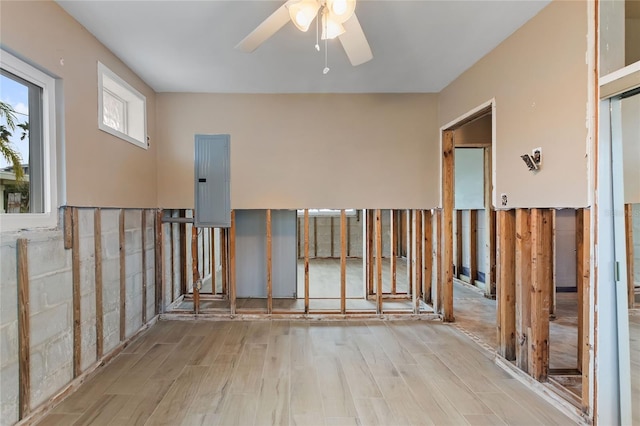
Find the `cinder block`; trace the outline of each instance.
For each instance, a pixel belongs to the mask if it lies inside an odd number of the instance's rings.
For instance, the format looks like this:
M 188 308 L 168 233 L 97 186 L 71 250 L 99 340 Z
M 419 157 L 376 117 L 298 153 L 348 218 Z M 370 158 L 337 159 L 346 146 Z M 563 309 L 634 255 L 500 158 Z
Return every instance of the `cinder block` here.
M 17 284 L 15 281 L 12 283 L 4 283 L 4 285 L 0 286 L 0 325 L 2 325 L 17 320 Z
M 65 250 L 61 233 L 60 235 L 53 239 L 42 241 L 33 241 L 29 243 L 28 248 L 29 274 L 30 278 L 33 279 L 43 275 L 67 269 L 71 267 L 71 250 Z
M 18 360 L 18 324 L 17 320 L 12 322 L 4 324 L 0 328 L 0 367 L 4 367 Z
M 72 380 L 73 369 L 72 362 L 68 362 L 61 368 L 55 371 L 50 375 L 45 376 L 42 382 L 38 383 L 36 388 L 32 388 L 31 407 L 34 408 L 43 403 L 52 396 L 56 394 L 60 389 Z
M 78 222 L 79 234 L 80 238 L 84 237 L 89 236 L 93 237 L 94 231 L 94 209 L 90 209 L 80 208 L 78 211 Z
M 127 276 L 131 276 L 140 273 L 142 270 L 142 252 L 138 251 L 138 252 L 132 254 L 128 254 L 125 258 L 125 270 Z
M 0 380 L 0 425 L 7 426 L 15 424 L 18 420 L 18 391 L 19 387 L 18 380 L 19 375 L 18 364 L 16 361 L 5 366 L 0 369 L 0 376 L 3 380 Z
M 134 230 L 132 229 L 139 230 L 141 227 L 141 210 L 137 209 L 125 209 L 125 230 Z
M 115 232 L 102 233 L 102 243 L 103 259 L 114 259 L 119 258 L 119 234 L 117 231 Z
M 82 295 L 96 292 L 95 291 L 95 263 L 93 257 L 86 259 L 80 263 L 80 291 Z
M 0 289 L 3 294 L 3 299 L 5 289 L 17 288 L 17 246 L 15 240 L 7 240 L 2 236 L 2 242 L 0 245 Z
M 65 303 L 53 307 L 42 312 L 31 316 L 31 345 L 36 346 L 46 341 L 62 334 L 68 330 L 71 326 L 71 305 Z
M 96 314 L 95 297 L 95 293 L 89 293 L 81 296 L 81 322 L 84 323 L 86 322 L 95 324 Z

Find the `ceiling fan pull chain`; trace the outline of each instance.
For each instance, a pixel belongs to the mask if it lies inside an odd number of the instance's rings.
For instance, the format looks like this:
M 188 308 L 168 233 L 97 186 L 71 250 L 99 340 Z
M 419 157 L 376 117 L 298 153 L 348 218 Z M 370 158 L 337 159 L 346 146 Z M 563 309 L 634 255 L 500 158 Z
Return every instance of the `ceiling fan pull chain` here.
M 328 66 L 328 38 L 325 38 L 324 42 L 325 46 L 325 66 L 322 73 L 326 75 L 330 70 L 330 68 Z M 327 23 L 326 19 L 324 22 L 325 28 L 325 33 L 327 30 Z M 326 13 L 326 8 L 325 11 Z

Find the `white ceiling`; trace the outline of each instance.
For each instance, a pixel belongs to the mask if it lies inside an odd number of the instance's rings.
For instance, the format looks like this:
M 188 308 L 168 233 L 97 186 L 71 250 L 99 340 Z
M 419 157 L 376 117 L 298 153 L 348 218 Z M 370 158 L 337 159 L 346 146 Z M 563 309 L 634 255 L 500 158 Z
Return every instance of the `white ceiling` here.
M 351 66 L 338 40 L 330 41 L 328 51 L 330 72 L 323 76 L 324 54 L 315 51 L 315 25 L 306 33 L 299 32 L 291 22 L 251 54 L 236 51 L 233 47 L 284 2 L 267 0 L 251 1 L 238 0 L 195 1 L 57 1 L 61 6 L 118 56 L 157 92 L 284 93 L 365 93 L 388 92 L 438 92 L 491 50 L 548 4 L 549 0 L 462 1 L 458 0 L 359 0 L 356 12 L 373 52 L 373 60 L 357 67 Z

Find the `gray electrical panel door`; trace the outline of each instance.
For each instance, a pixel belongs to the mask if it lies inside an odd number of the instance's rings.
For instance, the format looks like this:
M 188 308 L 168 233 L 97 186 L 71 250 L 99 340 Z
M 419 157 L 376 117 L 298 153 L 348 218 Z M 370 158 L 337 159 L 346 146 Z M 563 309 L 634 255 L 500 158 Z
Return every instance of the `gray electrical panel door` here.
M 230 195 L 230 135 L 195 135 L 195 227 L 230 227 L 231 218 Z

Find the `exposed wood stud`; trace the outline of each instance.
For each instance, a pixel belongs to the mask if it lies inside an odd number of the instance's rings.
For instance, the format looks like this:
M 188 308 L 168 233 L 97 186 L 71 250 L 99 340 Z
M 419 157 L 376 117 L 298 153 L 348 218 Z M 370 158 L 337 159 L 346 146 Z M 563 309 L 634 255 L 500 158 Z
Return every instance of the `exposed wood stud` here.
M 19 385 L 19 419 L 22 419 L 28 415 L 30 410 L 30 398 L 31 394 L 30 387 L 31 382 L 30 377 L 30 307 L 29 284 L 28 261 L 28 240 L 23 238 L 17 238 L 17 271 L 18 299 L 17 301 L 19 310 L 18 319 L 18 341 L 19 361 L 18 363 L 19 375 L 18 381 Z
M 628 298 L 628 305 L 630 309 L 633 309 L 635 304 L 634 283 L 634 255 L 633 232 L 633 204 L 626 204 L 624 208 L 625 216 L 625 227 L 626 249 L 627 280 Z
M 141 209 L 141 232 L 142 254 L 142 324 L 145 324 L 147 321 L 147 278 L 146 255 L 146 218 L 147 214 L 145 209 Z
M 393 210 L 390 210 L 390 236 L 391 242 L 390 246 L 391 250 L 390 257 L 390 270 L 391 292 L 392 294 L 396 294 L 397 290 L 397 247 L 398 243 L 397 224 L 397 211 Z
M 367 262 L 366 260 L 367 270 L 367 291 L 369 295 L 373 295 L 375 293 L 374 288 L 374 260 L 373 256 L 374 250 L 374 210 L 367 210 L 366 227 L 367 231 L 366 234 L 367 241 L 366 250 Z
M 463 214 L 463 210 L 456 210 L 455 213 L 456 220 L 455 221 L 456 252 L 455 272 L 458 279 L 462 279 L 463 259 L 463 225 L 462 227 L 463 220 L 462 218 Z
M 94 245 L 95 273 L 95 298 L 96 320 L 96 359 L 98 360 L 102 358 L 104 350 L 103 346 L 104 340 L 103 317 L 103 288 L 102 265 L 102 243 L 101 220 L 101 209 L 97 207 L 94 211 Z
M 436 271 L 435 296 L 433 299 L 433 303 L 434 311 L 439 314 L 442 314 L 443 306 L 442 298 L 443 286 L 442 280 L 443 276 L 442 251 L 443 242 L 442 241 L 442 209 L 437 209 L 435 214 L 436 230 L 435 254 L 436 260 Z
M 375 231 L 376 243 L 376 267 L 377 271 L 376 294 L 376 310 L 377 314 L 383 314 L 382 285 L 382 239 L 381 210 L 377 209 L 375 212 L 375 225 L 376 233 Z
M 266 212 L 266 258 L 267 278 L 266 276 L 267 284 L 267 313 L 271 315 L 273 311 L 272 272 L 272 220 L 271 209 L 267 209 Z
M 120 274 L 119 305 L 119 332 L 120 341 L 124 341 L 126 337 L 126 266 L 125 261 L 126 257 L 125 236 L 125 213 L 124 209 L 120 209 L 119 218 L 119 252 Z
M 73 308 L 73 376 L 74 378 L 81 374 L 81 347 L 82 342 L 81 329 L 81 294 L 80 271 L 79 223 L 78 214 L 78 208 L 74 207 L 72 209 L 72 290 L 73 294 L 72 298 Z
M 490 273 L 488 274 L 488 278 L 489 282 L 487 286 L 486 294 L 490 297 L 496 296 L 496 286 L 497 280 L 496 275 L 496 256 L 497 252 L 496 248 L 497 244 L 496 239 L 496 225 L 497 219 L 495 210 L 491 209 L 490 212 L 491 218 L 489 222 L 490 224 L 489 232 L 490 246 Z
M 414 236 L 415 248 L 413 252 L 414 256 L 415 271 L 414 272 L 414 288 L 412 293 L 414 314 L 419 314 L 420 310 L 420 302 L 422 286 L 422 242 L 423 238 L 422 231 L 422 210 L 413 210 L 414 222 Z
M 549 283 L 552 277 L 550 253 L 551 255 L 551 212 L 546 209 L 531 209 L 531 245 L 532 249 L 531 274 L 531 326 L 529 336 L 529 344 L 530 350 L 528 355 L 529 363 L 529 372 L 537 381 L 546 381 L 548 375 L 549 365 Z
M 217 294 L 217 287 L 216 276 L 217 272 L 216 265 L 216 253 L 215 234 L 216 228 L 209 228 L 210 256 L 210 266 L 212 289 L 212 294 Z
M 423 270 L 424 268 L 423 277 L 424 281 L 423 292 L 423 298 L 426 303 L 431 304 L 432 302 L 431 290 L 432 284 L 432 273 L 433 269 L 432 266 L 433 260 L 432 253 L 433 255 L 432 242 L 432 210 L 424 210 L 424 224 L 423 228 L 424 240 L 423 244 L 424 246 L 424 261 Z
M 453 220 L 454 198 L 454 131 L 446 130 L 443 135 L 443 154 L 442 183 L 443 187 L 442 196 L 443 200 L 442 223 L 443 228 L 442 233 L 443 244 L 442 249 L 443 285 L 442 301 L 443 305 L 443 321 L 448 322 L 454 322 L 453 305 Z
M 221 286 L 222 294 L 228 295 L 229 265 L 228 261 L 229 243 L 229 228 L 220 228 L 220 242 L 221 274 Z
M 180 294 L 183 295 L 187 294 L 188 290 L 187 289 L 187 250 L 186 223 L 178 223 L 179 229 L 179 247 L 180 283 Z M 179 218 L 186 218 L 186 209 L 180 209 L 179 214 Z
M 199 314 L 200 308 L 200 298 L 199 286 L 200 276 L 199 271 L 198 236 L 198 231 L 195 226 L 191 226 L 191 258 L 193 290 L 193 296 L 194 314 Z
M 165 264 L 163 255 L 164 251 L 163 229 L 162 218 L 163 213 L 162 209 L 157 209 L 155 217 L 155 314 L 159 314 L 163 312 L 164 286 L 164 276 Z
M 508 360 L 515 360 L 516 356 L 515 325 L 516 320 L 515 305 L 515 246 L 516 242 L 515 231 L 515 210 L 503 210 L 498 212 L 498 230 L 497 240 L 498 250 L 497 259 L 498 315 L 498 353 Z
M 413 252 L 413 240 L 412 235 L 413 227 L 411 210 L 405 210 L 406 230 L 406 263 L 407 285 L 407 292 L 410 296 L 413 290 L 412 286 L 413 278 L 413 268 L 412 261 L 414 253 Z
M 550 255 L 551 263 L 551 279 L 549 283 L 549 292 L 550 296 L 549 305 L 549 313 L 551 318 L 555 318 L 556 294 L 556 261 L 557 255 L 556 232 L 556 212 L 555 208 L 550 210 L 551 218 L 551 251 Z
M 170 262 L 171 286 L 170 291 L 171 289 L 171 294 L 169 300 L 172 303 L 175 299 L 175 253 L 174 232 L 175 234 L 174 227 L 174 223 L 169 223 L 170 245 Z M 173 211 L 172 209 L 171 214 L 173 218 Z
M 469 251 L 470 255 L 469 276 L 469 280 L 470 284 L 475 285 L 475 281 L 477 278 L 478 265 L 477 258 L 477 210 L 469 210 Z
M 304 294 L 305 314 L 309 314 L 309 212 L 307 208 L 304 211 Z
M 71 249 L 73 244 L 72 237 L 72 213 L 73 207 L 66 206 L 64 209 L 64 249 Z
M 341 243 L 341 313 L 346 315 L 346 252 L 347 228 L 346 211 L 342 208 L 341 213 L 340 221 L 341 239 L 340 237 Z
M 583 245 L 584 241 L 583 231 L 584 229 L 584 209 L 577 209 L 575 212 L 575 230 L 576 262 L 576 284 L 578 311 L 577 316 L 577 368 L 580 372 L 582 369 L 582 358 L 583 348 L 582 344 L 583 338 L 583 312 L 582 308 L 585 298 L 583 282 L 584 272 L 584 267 L 583 263 L 584 259 L 583 253 L 584 249 Z
M 235 211 L 231 210 L 231 226 L 229 232 L 229 251 L 228 255 L 229 259 L 229 289 L 230 311 L 231 315 L 236 315 L 236 246 Z
M 583 267 L 581 288 L 582 286 L 583 302 L 578 308 L 582 313 L 581 339 L 578 343 L 582 348 L 581 364 L 582 382 L 582 408 L 583 412 L 588 413 L 590 404 L 590 371 L 589 367 L 590 361 L 590 304 L 588 303 L 590 291 L 590 249 L 591 245 L 590 236 L 591 226 L 589 209 L 582 209 L 583 216 L 582 227 L 583 240 L 582 249 L 582 262 Z
M 530 321 L 531 317 L 530 308 L 531 253 L 530 216 L 529 209 L 519 209 L 516 211 L 515 228 L 515 295 L 516 305 L 515 309 L 516 317 L 516 365 L 523 371 L 528 372 L 528 331 L 530 327 Z

